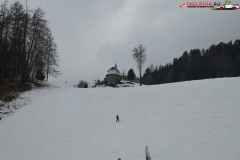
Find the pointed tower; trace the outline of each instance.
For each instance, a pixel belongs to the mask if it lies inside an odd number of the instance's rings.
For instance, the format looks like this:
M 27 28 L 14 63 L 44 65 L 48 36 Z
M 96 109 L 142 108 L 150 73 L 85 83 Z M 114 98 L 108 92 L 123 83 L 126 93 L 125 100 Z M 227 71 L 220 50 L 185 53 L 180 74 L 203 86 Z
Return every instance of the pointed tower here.
M 109 84 L 118 84 L 122 79 L 121 73 L 120 72 L 117 68 L 116 59 L 115 62 L 115 66 L 114 66 L 108 70 L 108 73 L 104 79 L 104 81 L 108 83 Z

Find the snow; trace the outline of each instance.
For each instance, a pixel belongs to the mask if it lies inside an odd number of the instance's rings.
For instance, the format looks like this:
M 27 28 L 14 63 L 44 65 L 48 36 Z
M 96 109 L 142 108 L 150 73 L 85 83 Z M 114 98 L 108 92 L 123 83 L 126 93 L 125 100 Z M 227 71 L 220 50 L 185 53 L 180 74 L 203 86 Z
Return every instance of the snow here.
M 138 83 L 127 81 L 122 80 L 121 83 L 123 84 L 117 84 L 117 88 L 124 87 L 137 87 L 141 85 Z M 109 88 L 115 88 L 110 86 L 105 86 L 105 84 L 100 84 L 102 85 L 98 85 L 94 88 L 106 88 L 104 87 Z M 144 86 L 143 83 L 142 86 Z
M 32 86 L 33 88 L 31 91 L 23 92 L 20 94 L 20 96 L 10 102 L 6 103 L 5 104 L 1 101 L 0 100 L 0 104 L 4 104 L 1 108 L 0 107 L 0 116 L 2 118 L 6 117 L 15 113 L 16 111 L 17 110 L 26 105 L 29 104 L 36 99 L 37 99 L 45 94 L 46 94 L 53 88 L 63 87 L 58 84 L 54 83 L 48 83 L 50 84 L 49 87 L 42 89 L 36 89 L 33 84 Z M 39 81 L 38 83 L 46 84 L 45 82 L 41 82 Z M 1 113 L 5 113 L 3 114 L 1 114 Z
M 195 159 L 202 160 L 213 160 L 240 159 L 240 101 L 239 97 L 240 89 L 240 77 L 236 78 L 227 78 L 193 81 L 150 86 L 115 88 L 92 88 L 86 89 L 72 88 L 68 87 L 54 88 L 43 90 L 31 91 L 33 99 L 30 102 L 10 116 L 3 118 L 0 122 L 0 156 L 2 160 L 74 160 L 78 159 L 101 160 L 120 159 L 125 160 L 136 160 L 145 159 L 145 146 L 149 146 L 149 151 L 153 160 L 191 160 Z M 120 123 L 116 123 L 116 115 L 119 115 Z

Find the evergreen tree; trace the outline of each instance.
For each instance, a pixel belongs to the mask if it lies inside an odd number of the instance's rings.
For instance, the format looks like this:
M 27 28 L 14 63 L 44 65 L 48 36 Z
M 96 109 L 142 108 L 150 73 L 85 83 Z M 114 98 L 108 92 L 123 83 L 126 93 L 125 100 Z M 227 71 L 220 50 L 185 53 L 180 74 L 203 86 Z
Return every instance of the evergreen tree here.
M 43 81 L 45 78 L 45 76 L 43 72 L 42 73 L 42 69 L 38 69 L 36 73 L 35 79 L 36 78 L 38 80 L 39 80 Z
M 147 76 L 150 72 L 150 70 L 148 66 L 147 69 L 145 71 L 144 75 Z
M 153 65 L 147 68 L 143 76 L 143 84 L 154 84 L 176 82 L 190 80 L 204 79 L 208 78 L 229 77 L 240 76 L 240 40 L 236 40 L 234 43 L 231 41 L 227 43 L 220 42 L 218 45 L 212 45 L 207 49 L 191 49 L 189 52 L 185 51 L 181 57 L 173 59 L 173 64 L 169 63 L 164 66 L 160 65 L 158 69 L 156 68 L 153 73 L 151 70 L 153 69 Z
M 130 81 L 134 80 L 135 76 L 136 77 L 135 73 L 133 69 L 130 69 L 128 72 L 128 76 L 127 76 L 129 80 L 132 80 Z

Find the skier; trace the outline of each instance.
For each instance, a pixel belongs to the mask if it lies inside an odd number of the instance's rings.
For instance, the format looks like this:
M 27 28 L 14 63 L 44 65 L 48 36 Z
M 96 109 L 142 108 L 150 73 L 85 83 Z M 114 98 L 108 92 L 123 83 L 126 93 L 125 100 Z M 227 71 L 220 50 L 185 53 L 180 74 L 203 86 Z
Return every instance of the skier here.
M 119 122 L 119 116 L 117 114 L 116 118 L 116 122 Z

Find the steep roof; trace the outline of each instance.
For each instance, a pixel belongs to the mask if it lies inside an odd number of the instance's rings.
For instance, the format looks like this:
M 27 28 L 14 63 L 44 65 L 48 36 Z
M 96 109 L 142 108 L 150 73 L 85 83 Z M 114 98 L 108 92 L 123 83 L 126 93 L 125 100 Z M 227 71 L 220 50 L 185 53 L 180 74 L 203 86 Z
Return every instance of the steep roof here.
M 109 73 L 109 70 L 117 70 L 117 71 L 119 70 L 115 67 L 113 67 L 108 70 Z

